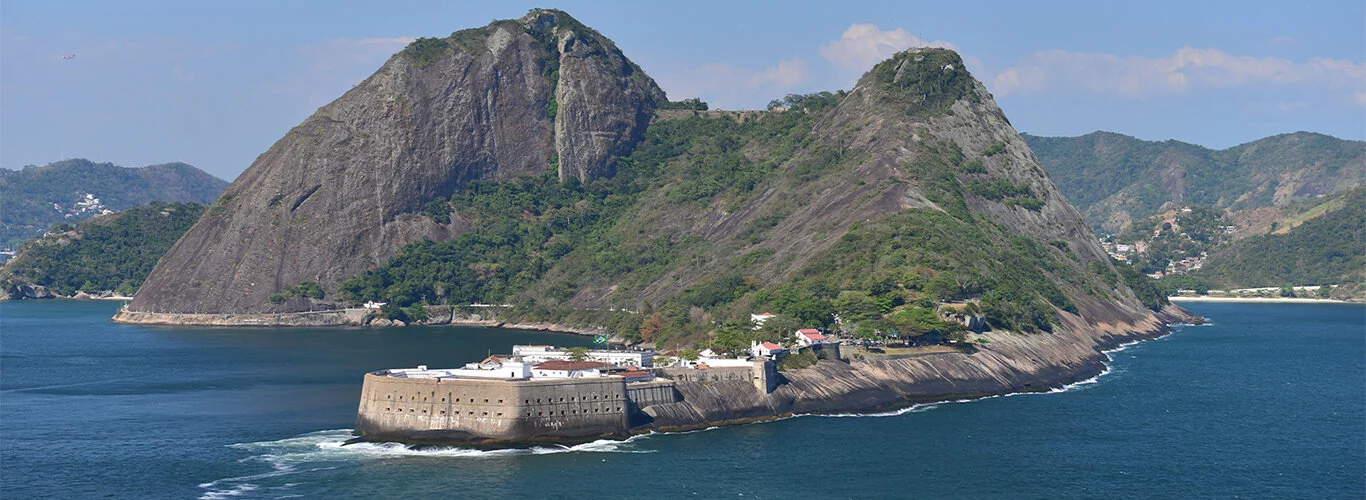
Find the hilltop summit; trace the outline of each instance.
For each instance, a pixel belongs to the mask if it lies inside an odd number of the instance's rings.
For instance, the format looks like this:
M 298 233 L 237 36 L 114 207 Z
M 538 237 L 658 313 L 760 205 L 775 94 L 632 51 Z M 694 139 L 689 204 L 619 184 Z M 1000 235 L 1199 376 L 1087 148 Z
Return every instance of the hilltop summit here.
M 630 152 L 642 135 L 656 103 L 667 99 L 658 86 L 604 37 L 559 10 L 535 10 L 523 18 L 456 32 L 445 38 L 420 38 L 389 59 L 376 73 L 290 131 L 242 173 L 197 225 L 164 257 L 130 307 L 138 311 L 219 313 L 280 310 L 266 299 L 283 288 L 309 280 L 332 288 L 337 282 L 387 262 L 407 243 L 425 240 L 444 241 L 471 229 L 459 218 L 444 224 L 417 215 L 430 200 L 447 197 L 469 182 L 482 179 L 505 180 L 554 172 L 562 179 L 590 180 L 611 175 L 614 160 Z

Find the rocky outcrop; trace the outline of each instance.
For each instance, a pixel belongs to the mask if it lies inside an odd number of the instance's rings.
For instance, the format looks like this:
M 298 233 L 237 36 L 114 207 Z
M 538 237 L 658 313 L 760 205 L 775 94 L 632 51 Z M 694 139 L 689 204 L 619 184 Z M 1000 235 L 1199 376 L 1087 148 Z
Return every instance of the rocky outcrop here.
M 462 31 L 443 39 L 421 39 L 389 59 L 376 73 L 290 131 L 241 174 L 194 227 L 159 262 L 129 308 L 135 312 L 221 314 L 290 312 L 309 305 L 290 301 L 273 305 L 267 298 L 304 281 L 318 282 L 333 297 L 338 282 L 388 261 L 406 243 L 427 239 L 441 242 L 470 229 L 460 214 L 451 214 L 449 223 L 418 215 L 430 201 L 447 196 L 468 181 L 544 175 L 558 162 L 562 178 L 575 177 L 586 180 L 610 174 L 613 160 L 633 148 L 663 92 L 605 38 L 559 11 L 538 10 L 517 21 L 500 21 L 483 28 Z
M 6 287 L 0 288 L 0 300 L 24 300 L 57 298 L 57 295 L 44 286 L 25 283 L 16 283 Z
M 1168 306 L 1157 315 L 1138 315 L 1116 323 L 1092 324 L 1068 314 L 1065 326 L 1052 333 L 1025 335 L 1006 332 L 989 332 L 974 337 L 982 342 L 970 352 L 945 352 L 919 356 L 880 359 L 822 360 L 813 367 L 783 372 L 785 382 L 767 396 L 745 381 L 678 382 L 676 386 L 684 401 L 643 408 L 649 420 L 637 429 L 677 430 L 729 423 L 776 418 L 787 414 L 874 412 L 904 407 L 911 404 L 1021 392 L 1045 391 L 1096 376 L 1104 371 L 1107 358 L 1103 351 L 1128 343 L 1158 337 L 1171 331 L 1167 323 L 1199 323 L 1203 320 L 1176 306 Z
M 665 95 L 641 69 L 625 57 L 612 42 L 590 28 L 556 30 L 558 53 L 558 83 L 555 89 L 555 148 L 558 159 L 560 179 L 577 178 L 584 181 L 611 176 L 614 159 L 626 155 L 645 132 L 656 102 L 666 101 Z M 563 13 L 544 11 L 531 16 L 533 24 L 554 25 Z

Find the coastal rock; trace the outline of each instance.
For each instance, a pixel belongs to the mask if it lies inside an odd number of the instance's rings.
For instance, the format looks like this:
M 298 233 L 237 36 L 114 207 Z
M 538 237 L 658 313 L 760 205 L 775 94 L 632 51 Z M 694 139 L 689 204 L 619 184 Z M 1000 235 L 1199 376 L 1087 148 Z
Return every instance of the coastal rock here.
M 1177 306 L 1168 306 L 1157 315 L 1136 314 L 1125 320 L 1093 326 L 1070 314 L 1062 328 L 1051 334 L 1024 335 L 1007 332 L 988 332 L 979 337 L 988 341 L 970 352 L 946 352 L 898 357 L 887 357 L 842 361 L 822 360 L 812 367 L 782 373 L 784 383 L 770 394 L 761 394 L 747 381 L 678 382 L 676 386 L 684 401 L 642 408 L 649 421 L 636 429 L 676 430 L 779 417 L 788 414 L 874 412 L 904 407 L 910 404 L 1023 392 L 1045 391 L 1095 376 L 1104 371 L 1108 358 L 1104 352 L 1129 342 L 1155 338 L 1171 331 L 1168 324 L 1204 322 L 1200 318 Z
M 46 287 L 27 283 L 17 283 L 4 287 L 0 292 L 0 300 L 22 300 L 45 299 L 57 298 L 57 296 Z

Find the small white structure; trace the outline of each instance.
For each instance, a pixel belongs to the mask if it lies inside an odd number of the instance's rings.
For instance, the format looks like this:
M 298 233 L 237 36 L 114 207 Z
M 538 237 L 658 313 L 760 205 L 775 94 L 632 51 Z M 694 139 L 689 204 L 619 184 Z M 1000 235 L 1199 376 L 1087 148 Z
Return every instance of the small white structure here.
M 723 367 L 743 367 L 752 366 L 753 362 L 745 359 L 725 358 L 713 358 L 708 357 L 699 359 L 694 365 L 718 368 Z
M 605 363 L 617 366 L 653 367 L 653 351 L 588 350 L 586 360 Z M 514 354 L 520 356 L 524 361 L 532 364 L 555 360 L 568 361 L 571 357 L 566 350 L 547 345 L 514 345 L 513 350 Z
M 755 326 L 754 327 L 755 330 L 759 329 L 767 320 L 777 316 L 771 313 L 762 313 L 760 314 L 751 314 L 750 317 Z
M 756 357 L 776 357 L 785 353 L 785 349 L 780 345 L 768 342 L 756 342 L 752 342 L 751 351 L 752 355 Z
M 552 360 L 539 363 L 533 366 L 531 370 L 533 378 L 595 378 L 604 376 L 603 369 L 614 367 L 608 363 L 587 361 L 581 362 L 558 360 Z
M 469 363 L 464 368 L 454 369 L 430 369 L 425 365 L 420 365 L 415 369 L 392 369 L 388 371 L 390 376 L 402 378 L 474 378 L 497 379 L 525 379 L 533 377 L 530 366 L 518 361 L 497 356 L 491 356 L 478 363 Z
M 815 329 L 800 329 L 795 332 L 796 344 L 802 347 L 807 347 L 816 344 L 826 343 L 826 337 L 817 330 Z
M 382 302 L 370 301 L 363 304 L 364 309 L 379 309 L 383 306 L 387 304 L 387 302 Z

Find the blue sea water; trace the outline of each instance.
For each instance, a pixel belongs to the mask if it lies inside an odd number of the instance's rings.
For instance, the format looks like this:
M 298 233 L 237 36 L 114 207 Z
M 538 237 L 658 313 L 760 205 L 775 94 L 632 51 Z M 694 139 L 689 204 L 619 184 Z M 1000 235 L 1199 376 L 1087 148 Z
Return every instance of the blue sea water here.
M 0 302 L 0 498 L 276 498 L 522 497 L 857 498 L 975 497 L 988 498 L 1366 498 L 1366 306 L 1331 304 L 1192 304 L 1187 307 L 1214 322 L 1113 352 L 1108 373 L 1060 391 L 928 405 L 881 416 L 803 416 L 773 422 L 560 447 L 494 451 L 373 444 L 343 445 L 353 421 L 363 372 L 388 367 L 457 364 L 525 342 L 586 346 L 592 339 L 577 336 L 471 328 L 303 329 L 158 328 L 112 324 L 115 302 Z

